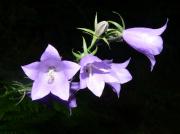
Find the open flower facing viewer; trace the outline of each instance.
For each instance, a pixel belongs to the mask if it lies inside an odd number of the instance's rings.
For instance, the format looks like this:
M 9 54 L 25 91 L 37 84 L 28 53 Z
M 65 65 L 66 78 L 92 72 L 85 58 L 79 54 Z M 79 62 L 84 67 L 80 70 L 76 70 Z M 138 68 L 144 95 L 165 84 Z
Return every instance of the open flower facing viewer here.
M 22 68 L 25 73 L 30 79 L 34 81 L 33 84 L 31 92 L 31 96 L 32 100 L 35 100 L 40 99 L 51 93 L 56 96 L 63 100 L 68 100 L 70 95 L 70 84 L 69 80 L 77 73 L 80 68 L 80 66 L 76 63 L 70 61 L 62 60 L 58 52 L 53 46 L 49 45 L 48 46 L 45 51 L 42 55 L 40 59 L 40 61 L 34 62 L 30 64 L 22 66 Z

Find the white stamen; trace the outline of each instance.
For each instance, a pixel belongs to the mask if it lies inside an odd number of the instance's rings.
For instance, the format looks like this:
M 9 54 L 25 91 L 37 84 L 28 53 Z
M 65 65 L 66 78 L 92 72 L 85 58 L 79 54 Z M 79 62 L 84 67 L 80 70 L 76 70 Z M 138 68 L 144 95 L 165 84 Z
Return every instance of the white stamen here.
M 55 78 L 54 74 L 55 76 L 55 67 L 49 67 L 48 72 L 48 84 L 52 84 L 54 82 Z

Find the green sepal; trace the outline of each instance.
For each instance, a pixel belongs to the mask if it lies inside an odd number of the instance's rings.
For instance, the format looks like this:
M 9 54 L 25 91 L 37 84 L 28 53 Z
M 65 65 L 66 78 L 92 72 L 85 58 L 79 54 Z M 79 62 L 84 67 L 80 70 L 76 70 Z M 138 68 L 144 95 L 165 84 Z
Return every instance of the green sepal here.
M 76 57 L 76 61 L 77 60 L 81 59 L 81 55 L 76 53 L 76 52 L 73 51 L 73 48 L 72 50 L 72 54 Z
M 97 16 L 97 12 L 96 12 L 94 24 L 94 28 L 96 28 L 98 23 Z
M 120 31 L 124 30 L 123 29 L 123 27 L 119 24 L 117 22 L 111 21 L 107 21 L 112 24 Z
M 105 38 L 101 38 L 108 46 L 110 50 L 110 46 L 108 40 L 104 37 Z
M 122 25 L 123 31 L 125 28 L 125 24 L 124 20 L 120 14 L 114 11 L 113 12 L 113 13 L 118 15 L 120 18 Z
M 76 28 L 80 30 L 81 30 L 86 33 L 91 35 L 95 35 L 95 32 L 89 29 L 83 28 Z
M 83 48 L 84 54 L 88 54 L 87 44 L 85 39 L 86 38 L 82 37 L 83 41 Z
M 98 49 L 97 45 L 95 49 L 95 50 L 90 53 L 93 55 L 95 55 L 97 53 Z

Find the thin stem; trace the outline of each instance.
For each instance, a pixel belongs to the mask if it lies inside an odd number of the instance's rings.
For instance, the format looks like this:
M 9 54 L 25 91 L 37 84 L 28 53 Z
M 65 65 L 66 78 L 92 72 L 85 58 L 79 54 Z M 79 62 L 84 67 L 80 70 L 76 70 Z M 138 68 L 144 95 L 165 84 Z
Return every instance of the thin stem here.
M 92 48 L 95 44 L 97 40 L 97 37 L 95 36 L 93 36 L 93 38 L 91 42 L 91 44 L 88 48 L 88 51 L 92 49 Z

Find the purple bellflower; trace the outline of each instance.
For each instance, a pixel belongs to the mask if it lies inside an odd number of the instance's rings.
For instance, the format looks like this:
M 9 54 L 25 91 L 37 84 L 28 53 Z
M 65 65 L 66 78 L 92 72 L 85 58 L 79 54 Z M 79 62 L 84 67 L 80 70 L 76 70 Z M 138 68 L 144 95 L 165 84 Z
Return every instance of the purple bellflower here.
M 97 57 L 90 54 L 83 57 L 80 62 L 81 67 L 80 72 L 80 89 L 84 89 L 84 88 L 88 87 L 89 90 L 97 96 L 99 97 L 101 96 L 106 83 L 112 86 L 113 87 L 113 91 L 115 91 L 118 95 L 119 97 L 120 88 L 120 84 L 121 84 L 125 83 L 131 80 L 132 78 L 129 72 L 126 68 L 127 64 L 128 66 L 129 61 L 126 62 L 121 64 L 115 64 L 108 60 L 102 60 Z
M 35 100 L 40 99 L 51 93 L 56 96 L 63 100 L 68 101 L 70 94 L 70 84 L 69 80 L 77 73 L 80 68 L 80 66 L 76 63 L 70 61 L 62 60 L 58 52 L 53 46 L 49 45 L 48 46 L 42 55 L 40 59 L 40 61 L 34 62 L 30 64 L 22 66 L 22 68 L 25 73 L 30 79 L 34 81 L 33 84 L 31 92 L 31 96 L 32 100 Z
M 125 29 L 123 32 L 122 36 L 125 41 L 132 47 L 136 50 L 148 57 L 151 63 L 151 71 L 152 71 L 154 66 L 156 62 L 155 57 L 153 56 L 160 54 L 163 48 L 163 41 L 160 35 L 164 32 L 167 26 L 168 19 L 166 23 L 163 27 L 156 29 L 140 27 L 138 28 L 133 28 Z

